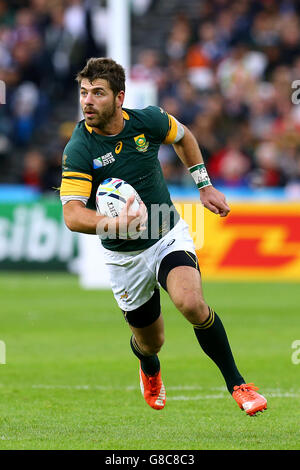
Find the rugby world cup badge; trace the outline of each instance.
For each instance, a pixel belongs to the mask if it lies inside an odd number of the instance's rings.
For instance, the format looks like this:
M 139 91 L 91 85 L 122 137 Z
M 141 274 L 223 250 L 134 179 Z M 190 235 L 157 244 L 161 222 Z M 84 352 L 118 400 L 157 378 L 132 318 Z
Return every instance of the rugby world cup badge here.
M 114 162 L 115 160 L 114 156 L 113 156 L 112 152 L 110 152 L 93 160 L 93 168 L 96 169 L 100 168 Z
M 136 144 L 136 149 L 140 152 L 146 152 L 149 146 L 149 142 L 147 142 L 144 134 L 137 135 L 139 136 L 134 137 L 134 140 Z

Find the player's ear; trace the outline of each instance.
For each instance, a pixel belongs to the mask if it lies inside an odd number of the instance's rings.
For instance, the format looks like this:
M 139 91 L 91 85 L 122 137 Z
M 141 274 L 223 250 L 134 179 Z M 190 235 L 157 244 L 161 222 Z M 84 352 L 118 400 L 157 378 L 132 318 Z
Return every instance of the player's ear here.
M 120 91 L 116 96 L 116 103 L 117 107 L 122 107 L 124 102 L 125 97 L 125 93 L 124 91 Z

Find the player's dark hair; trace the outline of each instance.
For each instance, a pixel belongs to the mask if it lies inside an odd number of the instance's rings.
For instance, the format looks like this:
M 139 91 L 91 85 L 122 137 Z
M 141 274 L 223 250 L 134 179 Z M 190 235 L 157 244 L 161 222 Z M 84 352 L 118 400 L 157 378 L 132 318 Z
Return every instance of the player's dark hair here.
M 87 62 L 84 68 L 77 74 L 76 79 L 79 84 L 84 79 L 88 79 L 92 83 L 97 79 L 105 79 L 109 83 L 110 87 L 113 92 L 115 96 L 121 91 L 125 91 L 125 72 L 122 66 L 117 63 L 113 60 L 109 58 L 104 58 L 90 58 Z

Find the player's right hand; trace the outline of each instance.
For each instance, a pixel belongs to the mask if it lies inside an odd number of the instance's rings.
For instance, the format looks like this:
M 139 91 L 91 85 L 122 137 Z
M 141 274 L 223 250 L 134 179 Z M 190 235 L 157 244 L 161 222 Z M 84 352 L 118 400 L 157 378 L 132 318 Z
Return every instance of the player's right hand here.
M 135 232 L 136 233 L 146 230 L 147 225 L 146 224 L 148 217 L 148 213 L 145 204 L 141 201 L 139 205 L 139 209 L 137 211 L 132 208 L 133 203 L 135 199 L 135 195 L 131 195 L 128 199 L 118 218 L 118 231 L 119 235 L 123 238 L 124 234 L 129 235 L 130 238 L 134 238 Z

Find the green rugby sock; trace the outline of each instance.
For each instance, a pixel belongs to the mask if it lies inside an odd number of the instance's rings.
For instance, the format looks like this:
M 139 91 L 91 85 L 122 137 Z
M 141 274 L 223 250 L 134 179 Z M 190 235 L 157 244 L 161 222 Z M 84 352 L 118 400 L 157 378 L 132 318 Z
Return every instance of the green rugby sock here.
M 234 385 L 239 385 L 245 382 L 238 370 L 235 363 L 224 327 L 218 315 L 209 306 L 209 316 L 204 323 L 193 325 L 196 336 L 200 345 L 205 353 L 213 360 L 220 370 L 225 380 L 228 391 L 232 394 Z
M 156 354 L 147 356 L 143 354 L 138 345 L 134 336 L 135 335 L 132 335 L 130 341 L 131 348 L 136 357 L 141 360 L 141 367 L 144 373 L 148 376 L 152 376 L 159 372 L 160 368 L 160 362 L 157 355 Z

